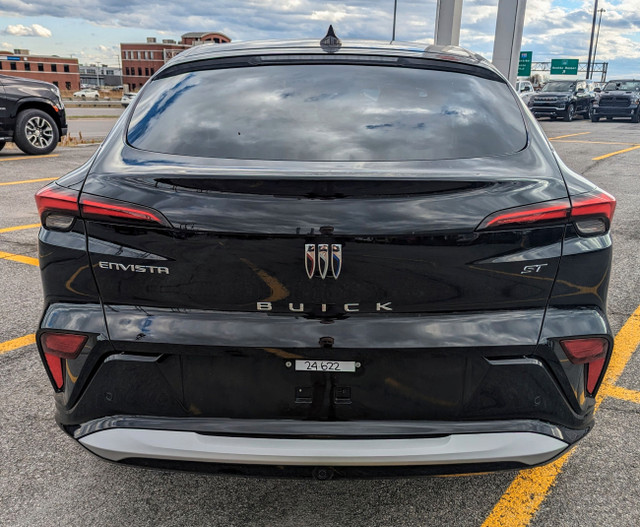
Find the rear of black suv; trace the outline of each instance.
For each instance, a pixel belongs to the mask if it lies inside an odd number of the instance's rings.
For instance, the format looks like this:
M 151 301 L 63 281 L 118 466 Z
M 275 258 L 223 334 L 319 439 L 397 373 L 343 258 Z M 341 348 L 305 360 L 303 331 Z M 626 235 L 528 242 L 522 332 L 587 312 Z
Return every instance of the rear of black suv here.
M 346 45 L 332 53 L 307 42 L 276 46 L 230 45 L 218 54 L 197 49 L 166 66 L 149 82 L 94 157 L 84 166 L 42 189 L 36 196 L 42 220 L 39 251 L 46 305 L 38 334 L 38 347 L 56 393 L 56 419 L 65 431 L 98 456 L 123 463 L 214 471 L 305 476 L 450 473 L 531 466 L 554 459 L 587 433 L 593 425 L 594 398 L 611 354 L 612 339 L 605 313 L 611 253 L 610 226 L 615 200 L 562 165 L 508 83 L 477 56 L 454 49 Z

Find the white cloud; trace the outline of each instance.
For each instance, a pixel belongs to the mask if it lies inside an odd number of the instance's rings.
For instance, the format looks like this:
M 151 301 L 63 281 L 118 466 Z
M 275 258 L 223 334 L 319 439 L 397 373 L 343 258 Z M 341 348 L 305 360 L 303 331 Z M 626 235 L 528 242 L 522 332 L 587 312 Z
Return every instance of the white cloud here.
M 12 51 L 14 48 L 15 47 L 11 44 L 7 42 L 4 42 L 0 43 L 0 49 L 4 50 L 5 51 Z
M 32 24 L 31 26 L 27 26 L 20 24 L 15 25 L 8 25 L 3 31 L 3 33 L 15 36 L 24 37 L 38 37 L 49 38 L 52 36 L 52 32 L 48 29 L 38 24 Z

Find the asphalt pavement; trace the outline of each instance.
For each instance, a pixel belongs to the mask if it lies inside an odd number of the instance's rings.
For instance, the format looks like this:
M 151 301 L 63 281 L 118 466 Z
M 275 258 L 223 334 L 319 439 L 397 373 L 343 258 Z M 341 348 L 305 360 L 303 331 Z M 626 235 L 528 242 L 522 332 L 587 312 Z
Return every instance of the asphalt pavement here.
M 622 373 L 616 384 L 619 390 L 609 389 L 598 411 L 596 427 L 560 467 L 457 477 L 316 481 L 213 476 L 141 469 L 107 463 L 90 454 L 59 430 L 53 420 L 52 390 L 29 336 L 36 330 L 42 304 L 39 270 L 35 264 L 38 217 L 32 194 L 47 181 L 31 181 L 59 177 L 89 158 L 97 146 L 59 148 L 48 157 L 29 157 L 8 146 L 0 155 L 0 398 L 0 526 L 108 526 L 126 524 L 138 526 L 218 525 L 223 526 L 521 526 L 640 526 L 640 510 L 637 505 L 640 492 L 640 357 L 634 351 L 639 343 L 640 266 L 639 258 L 640 204 L 640 126 L 620 121 L 593 123 L 579 119 L 571 123 L 540 121 L 555 148 L 568 165 L 619 199 L 613 226 L 615 248 L 609 295 L 609 315 L 614 333 L 622 332 L 616 344 L 622 358 L 626 349 L 631 359 L 620 359 Z M 84 127 L 91 118 L 72 121 Z

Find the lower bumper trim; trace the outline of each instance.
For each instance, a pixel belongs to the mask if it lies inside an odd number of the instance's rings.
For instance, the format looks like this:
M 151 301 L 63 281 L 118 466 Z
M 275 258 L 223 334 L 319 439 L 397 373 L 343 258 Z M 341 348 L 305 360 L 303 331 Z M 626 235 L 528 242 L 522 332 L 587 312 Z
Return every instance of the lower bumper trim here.
M 335 466 L 401 466 L 513 462 L 534 465 L 551 460 L 568 447 L 567 443 L 556 438 L 532 432 L 519 432 L 456 434 L 443 437 L 396 439 L 282 439 L 247 437 L 213 436 L 194 432 L 124 428 L 112 428 L 99 431 L 80 438 L 80 443 L 98 456 L 114 461 L 121 461 L 131 458 L 217 463 L 310 466 L 326 465 Z

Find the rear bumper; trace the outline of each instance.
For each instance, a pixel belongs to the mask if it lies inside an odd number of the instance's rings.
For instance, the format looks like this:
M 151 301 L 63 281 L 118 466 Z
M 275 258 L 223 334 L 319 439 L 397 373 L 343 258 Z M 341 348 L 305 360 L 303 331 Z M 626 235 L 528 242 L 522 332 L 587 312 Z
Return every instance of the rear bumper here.
M 56 395 L 56 419 L 67 433 L 97 455 L 121 463 L 212 472 L 259 473 L 268 475 L 278 467 L 291 467 L 279 475 L 308 476 L 310 466 L 344 467 L 340 473 L 350 477 L 391 474 L 434 474 L 509 469 L 541 464 L 554 458 L 586 434 L 593 424 L 593 397 L 583 397 L 584 369 L 561 362 L 558 337 L 610 333 L 604 315 L 596 309 L 533 310 L 419 317 L 379 317 L 353 317 L 333 324 L 333 336 L 346 347 L 322 348 L 316 344 L 327 328 L 318 321 L 285 317 L 187 312 L 177 314 L 161 309 L 134 310 L 124 307 L 107 310 L 111 341 L 106 336 L 101 306 L 58 304 L 48 308 L 41 327 L 85 332 L 94 335 L 78 358 L 66 364 L 64 389 Z M 362 364 L 356 373 L 296 372 L 290 362 L 294 358 L 355 360 Z M 396 348 L 390 338 L 404 346 Z M 281 346 L 293 342 L 299 347 Z M 376 467 L 388 467 L 382 474 Z
M 154 430 L 134 428 L 112 428 L 90 434 L 80 439 L 80 443 L 95 454 L 113 461 L 121 461 L 131 458 L 216 463 L 309 466 L 398 466 L 517 462 L 528 466 L 546 462 L 563 452 L 569 445 L 560 439 L 533 432 L 518 432 L 459 434 L 438 437 L 393 439 L 303 439 L 218 436 L 206 435 L 188 431 Z

